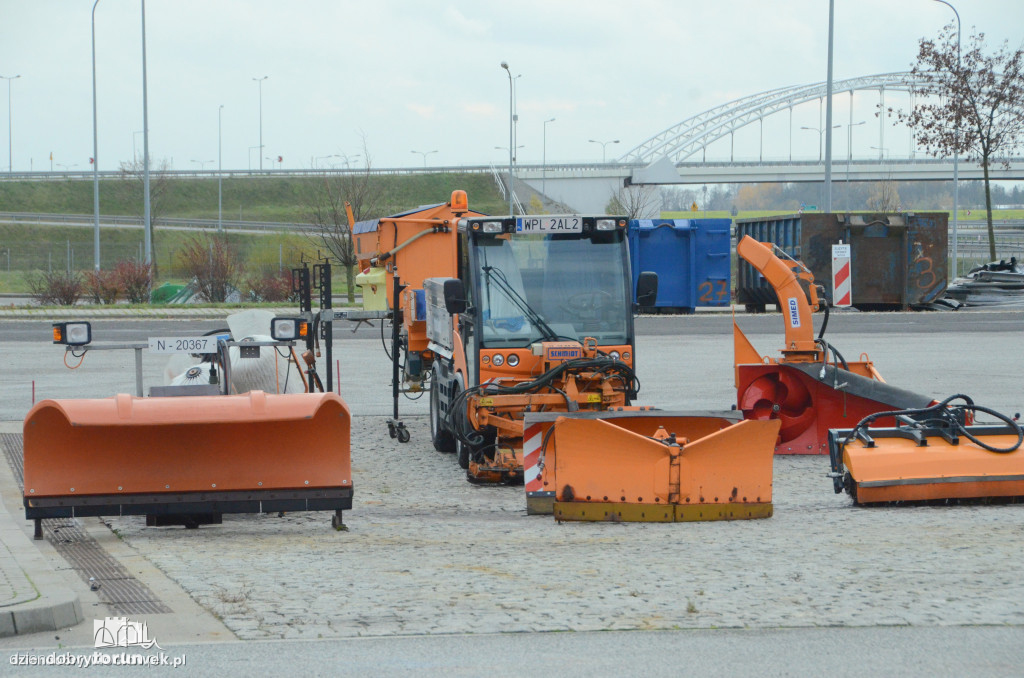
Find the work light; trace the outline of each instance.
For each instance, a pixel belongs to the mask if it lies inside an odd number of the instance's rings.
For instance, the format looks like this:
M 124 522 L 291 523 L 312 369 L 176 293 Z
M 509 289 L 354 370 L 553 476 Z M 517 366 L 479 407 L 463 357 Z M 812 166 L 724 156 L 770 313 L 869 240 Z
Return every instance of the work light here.
M 74 346 L 79 346 L 91 343 L 91 324 L 88 322 L 64 322 L 64 323 L 53 323 L 53 343 Z
M 309 334 L 310 329 L 308 320 L 300 318 L 294 318 L 274 317 L 271 322 L 271 335 L 275 341 L 291 341 L 299 339 L 305 339 Z

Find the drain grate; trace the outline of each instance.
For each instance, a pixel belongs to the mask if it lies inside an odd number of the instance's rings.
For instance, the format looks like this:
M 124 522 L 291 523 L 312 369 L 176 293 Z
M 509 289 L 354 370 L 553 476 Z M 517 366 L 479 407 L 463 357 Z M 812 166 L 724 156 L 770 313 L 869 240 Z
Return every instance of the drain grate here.
M 85 582 L 90 584 L 90 578 L 100 586 L 96 594 L 116 614 L 159 614 L 173 612 L 145 584 L 136 579 L 94 539 L 82 529 L 77 520 L 72 518 L 42 519 L 44 536 Z M 2 433 L 0 437 L 0 445 L 20 487 L 24 487 L 23 464 L 23 440 L 20 434 Z

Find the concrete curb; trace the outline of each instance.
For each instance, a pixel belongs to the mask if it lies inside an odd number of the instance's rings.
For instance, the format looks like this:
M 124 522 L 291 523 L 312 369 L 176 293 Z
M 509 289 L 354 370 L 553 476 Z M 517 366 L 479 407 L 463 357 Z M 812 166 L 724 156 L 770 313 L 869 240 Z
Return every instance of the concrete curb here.
M 31 592 L 27 595 L 17 595 L 14 603 L 0 606 L 0 637 L 59 630 L 75 626 L 84 620 L 80 599 L 59 573 L 55 571 L 26 531 L 24 525 L 19 525 L 15 516 L 7 510 L 21 492 L 10 473 L 0 473 L 0 488 L 5 500 L 0 506 L 0 541 L 7 551 L 0 559 L 0 571 L 13 590 Z M 0 422 L 0 432 L 12 433 L 21 431 L 22 422 Z

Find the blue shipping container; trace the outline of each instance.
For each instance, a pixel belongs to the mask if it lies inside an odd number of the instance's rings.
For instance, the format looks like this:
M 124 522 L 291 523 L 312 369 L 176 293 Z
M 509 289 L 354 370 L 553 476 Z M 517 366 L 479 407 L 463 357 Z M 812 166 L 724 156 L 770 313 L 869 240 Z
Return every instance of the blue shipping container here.
M 634 290 L 640 271 L 652 271 L 658 274 L 658 295 L 655 307 L 640 309 L 644 312 L 673 312 L 692 313 L 697 306 L 725 307 L 731 304 L 730 219 L 656 219 L 652 220 L 631 220 L 629 224 L 629 245 Z

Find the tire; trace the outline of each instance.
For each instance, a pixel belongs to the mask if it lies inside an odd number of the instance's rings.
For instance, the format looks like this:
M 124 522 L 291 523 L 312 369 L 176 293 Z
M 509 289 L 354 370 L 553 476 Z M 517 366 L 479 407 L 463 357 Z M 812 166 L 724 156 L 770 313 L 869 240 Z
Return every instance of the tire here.
M 437 452 L 450 453 L 456 451 L 456 443 L 454 435 L 445 427 L 440 408 L 440 387 L 438 371 L 434 370 L 432 375 L 429 395 L 430 415 L 430 428 L 432 444 Z

